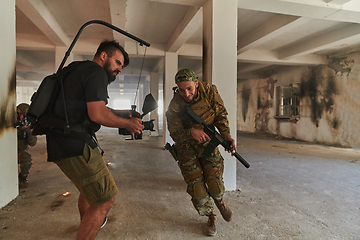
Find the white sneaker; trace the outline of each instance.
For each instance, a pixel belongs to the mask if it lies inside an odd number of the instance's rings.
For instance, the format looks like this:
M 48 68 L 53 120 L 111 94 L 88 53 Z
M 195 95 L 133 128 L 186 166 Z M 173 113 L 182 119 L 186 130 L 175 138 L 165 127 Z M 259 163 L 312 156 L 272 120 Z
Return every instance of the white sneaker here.
M 108 220 L 106 216 L 105 217 L 105 218 L 100 228 L 100 229 L 104 227 L 106 224 Z

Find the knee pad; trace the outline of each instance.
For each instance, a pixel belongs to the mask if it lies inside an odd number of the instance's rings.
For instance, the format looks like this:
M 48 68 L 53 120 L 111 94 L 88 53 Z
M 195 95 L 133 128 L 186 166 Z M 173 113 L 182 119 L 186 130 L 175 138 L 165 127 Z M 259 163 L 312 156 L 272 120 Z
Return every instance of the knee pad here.
M 210 180 L 209 180 L 207 184 L 208 184 L 208 189 L 209 193 L 212 197 L 216 199 L 220 197 L 221 198 L 224 191 L 224 188 L 222 183 L 221 185 L 218 179 L 212 179 Z
M 200 182 L 198 182 L 194 184 L 193 189 L 194 194 L 194 198 L 198 200 L 205 198 L 207 195 L 207 193 L 204 183 Z

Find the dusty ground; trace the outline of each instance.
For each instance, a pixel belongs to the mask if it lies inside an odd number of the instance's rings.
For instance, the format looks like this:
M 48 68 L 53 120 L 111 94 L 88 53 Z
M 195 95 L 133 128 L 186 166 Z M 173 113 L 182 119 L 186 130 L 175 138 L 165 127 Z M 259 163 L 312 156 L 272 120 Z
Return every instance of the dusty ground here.
M 237 186 L 241 191 L 226 192 L 225 198 L 235 214 L 230 224 L 219 218 L 218 233 L 213 239 L 360 239 L 360 150 L 355 150 L 311 145 L 300 142 L 282 140 L 260 136 L 241 134 L 238 138 L 238 151 L 252 165 L 248 170 L 239 163 L 237 167 Z M 206 239 L 202 232 L 206 218 L 198 216 L 185 192 L 186 187 L 176 164 L 167 151 L 163 150 L 162 137 L 146 137 L 142 140 L 128 141 L 114 130 L 104 129 L 98 135 L 100 143 L 105 152 L 105 160 L 112 163 L 109 167 L 118 185 L 120 192 L 113 207 L 108 214 L 109 222 L 99 233 L 96 239 Z M 34 161 L 29 180 L 30 184 L 28 188 L 20 191 L 20 195 L 12 202 L 0 211 L 0 239 L 76 239 L 76 234 L 79 224 L 79 219 L 76 205 L 78 194 L 73 186 L 54 164 L 46 162 L 44 137 L 40 137 L 39 142 L 31 151 Z M 62 196 L 67 191 L 72 192 L 67 197 Z

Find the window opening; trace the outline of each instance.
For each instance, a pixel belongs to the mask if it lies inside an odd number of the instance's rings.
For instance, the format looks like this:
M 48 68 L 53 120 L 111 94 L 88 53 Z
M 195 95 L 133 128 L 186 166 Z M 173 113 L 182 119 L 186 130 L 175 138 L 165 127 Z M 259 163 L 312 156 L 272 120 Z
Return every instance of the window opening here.
M 276 118 L 280 118 L 297 119 L 300 117 L 300 91 L 299 84 L 288 84 L 290 85 L 283 86 L 279 86 L 276 88 L 277 92 L 277 113 Z

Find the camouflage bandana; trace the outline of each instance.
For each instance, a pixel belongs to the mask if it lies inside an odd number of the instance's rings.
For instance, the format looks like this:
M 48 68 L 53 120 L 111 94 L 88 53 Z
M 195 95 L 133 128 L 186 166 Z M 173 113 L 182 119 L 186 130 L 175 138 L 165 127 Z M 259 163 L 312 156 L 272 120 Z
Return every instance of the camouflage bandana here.
M 182 69 L 178 71 L 175 77 L 175 83 L 186 81 L 196 81 L 198 79 L 193 71 L 189 69 Z

